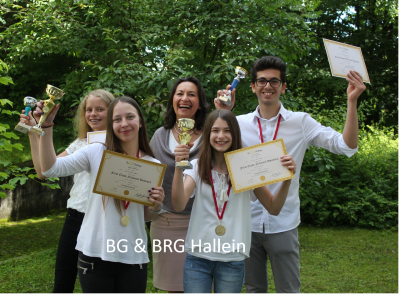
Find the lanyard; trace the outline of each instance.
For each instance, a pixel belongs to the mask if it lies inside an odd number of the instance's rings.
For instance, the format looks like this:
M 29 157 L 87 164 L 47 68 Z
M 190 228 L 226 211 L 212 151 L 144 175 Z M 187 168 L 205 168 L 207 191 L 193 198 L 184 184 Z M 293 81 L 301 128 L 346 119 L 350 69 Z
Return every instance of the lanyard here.
M 257 117 L 258 124 L 259 128 L 260 138 L 261 139 L 261 143 L 264 143 L 264 141 L 263 137 L 261 124 L 259 118 Z M 278 132 L 281 119 L 281 114 L 279 114 L 279 116 L 275 132 L 273 139 L 274 140 L 275 140 Z
M 124 206 L 125 210 L 127 209 L 130 203 L 130 201 L 122 201 L 124 202 Z M 140 149 L 138 149 L 137 156 L 137 158 L 140 158 Z
M 219 213 L 218 206 L 216 198 L 216 196 L 214 188 L 214 183 L 212 175 L 212 171 L 210 169 L 210 176 L 212 183 L 211 188 L 212 186 L 212 190 L 214 202 L 218 218 L 220 219 L 218 220 L 222 220 L 226 208 L 227 202 L 227 200 L 224 204 L 221 214 Z M 229 198 L 230 191 L 231 189 L 231 184 L 229 180 L 229 186 L 227 194 Z

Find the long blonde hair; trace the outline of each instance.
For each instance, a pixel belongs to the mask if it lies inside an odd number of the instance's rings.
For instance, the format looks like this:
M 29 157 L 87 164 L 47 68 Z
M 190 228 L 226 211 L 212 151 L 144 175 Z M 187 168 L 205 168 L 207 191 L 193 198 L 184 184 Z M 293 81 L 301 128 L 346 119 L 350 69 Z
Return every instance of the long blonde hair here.
M 87 94 L 80 104 L 77 112 L 74 119 L 74 128 L 78 135 L 78 138 L 81 139 L 86 138 L 88 132 L 92 132 L 93 130 L 87 123 L 85 118 L 86 108 L 87 99 L 92 96 L 101 98 L 105 103 L 107 107 L 108 107 L 115 98 L 114 97 L 111 93 L 105 90 L 101 89 L 97 89 Z

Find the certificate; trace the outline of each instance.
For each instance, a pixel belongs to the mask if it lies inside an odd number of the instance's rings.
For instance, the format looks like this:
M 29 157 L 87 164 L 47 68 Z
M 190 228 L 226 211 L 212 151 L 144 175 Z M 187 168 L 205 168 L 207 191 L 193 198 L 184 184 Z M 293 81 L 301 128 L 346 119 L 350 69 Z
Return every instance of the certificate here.
M 276 140 L 252 146 L 229 152 L 224 154 L 234 193 L 239 193 L 248 190 L 294 178 L 293 172 L 281 164 L 280 157 L 287 154 L 283 139 Z
M 105 144 L 106 136 L 106 131 L 105 130 L 103 131 L 88 132 L 87 135 L 87 143 L 88 145 L 93 143 L 95 142 L 99 142 Z
M 166 169 L 166 165 L 160 164 L 107 150 L 104 150 L 96 180 L 94 185 L 93 192 L 102 195 L 154 207 L 155 205 L 148 200 L 149 195 L 149 191 L 152 187 L 161 186 Z
M 323 39 L 329 62 L 332 76 L 346 78 L 349 71 L 352 70 L 356 71 L 361 74 L 364 82 L 370 83 L 370 81 L 364 59 L 362 53 L 361 48 L 354 46 L 326 39 Z

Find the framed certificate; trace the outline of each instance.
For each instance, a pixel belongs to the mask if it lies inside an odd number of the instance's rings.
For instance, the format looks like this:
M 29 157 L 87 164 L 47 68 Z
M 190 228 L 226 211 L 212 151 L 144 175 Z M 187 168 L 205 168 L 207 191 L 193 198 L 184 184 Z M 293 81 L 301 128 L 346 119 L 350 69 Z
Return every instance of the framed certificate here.
M 370 83 L 370 81 L 364 59 L 362 53 L 361 48 L 354 46 L 326 39 L 323 39 L 329 62 L 332 76 L 346 78 L 349 71 L 352 70 L 356 71 L 361 74 L 364 82 Z
M 293 172 L 285 167 L 281 165 L 280 157 L 287 154 L 283 139 L 276 140 L 252 146 L 229 152 L 224 154 L 234 193 L 239 193 L 248 190 L 294 178 Z
M 106 136 L 106 131 L 105 130 L 103 131 L 88 132 L 87 135 L 87 143 L 88 145 L 93 143 L 95 142 L 99 142 L 105 144 Z
M 104 150 L 101 162 L 92 193 L 95 193 L 123 200 L 137 203 L 149 206 L 156 206 L 148 200 L 149 194 L 148 190 L 156 186 L 161 186 L 166 169 L 166 165 L 160 164 L 107 150 Z

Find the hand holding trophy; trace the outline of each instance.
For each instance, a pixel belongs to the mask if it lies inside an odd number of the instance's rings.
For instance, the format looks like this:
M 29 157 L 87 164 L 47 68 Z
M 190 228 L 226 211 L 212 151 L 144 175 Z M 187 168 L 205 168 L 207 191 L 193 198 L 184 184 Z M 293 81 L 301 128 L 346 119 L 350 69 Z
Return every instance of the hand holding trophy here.
M 49 85 L 47 85 L 46 92 L 50 98 L 51 99 L 43 100 L 44 104 L 42 109 L 43 113 L 43 114 L 40 119 L 38 124 L 30 129 L 30 131 L 41 136 L 44 136 L 45 134 L 42 128 L 42 125 L 45 121 L 56 105 L 53 101 L 59 99 L 65 94 L 65 92 L 53 86 Z
M 27 97 L 24 98 L 25 113 L 23 113 L 27 116 L 33 107 L 37 104 L 37 100 L 35 98 L 27 96 Z M 31 128 L 31 126 L 21 122 L 19 122 L 14 129 L 22 133 L 27 133 Z
M 183 133 L 179 135 L 179 139 L 182 145 L 187 145 L 189 144 L 191 139 L 191 135 L 187 133 L 189 131 L 193 129 L 195 124 L 195 121 L 187 118 L 177 119 L 177 124 L 179 128 Z M 176 167 L 181 170 L 186 169 L 192 169 L 193 167 L 191 163 L 188 160 L 184 159 L 179 162 L 176 162 Z
M 228 94 L 225 94 L 219 97 L 219 100 L 225 105 L 230 106 L 231 104 L 231 97 L 230 92 L 237 86 L 240 81 L 240 79 L 244 79 L 248 74 L 248 72 L 243 68 L 238 66 L 235 68 L 235 72 L 236 76 L 233 81 L 229 90 L 228 89 Z

